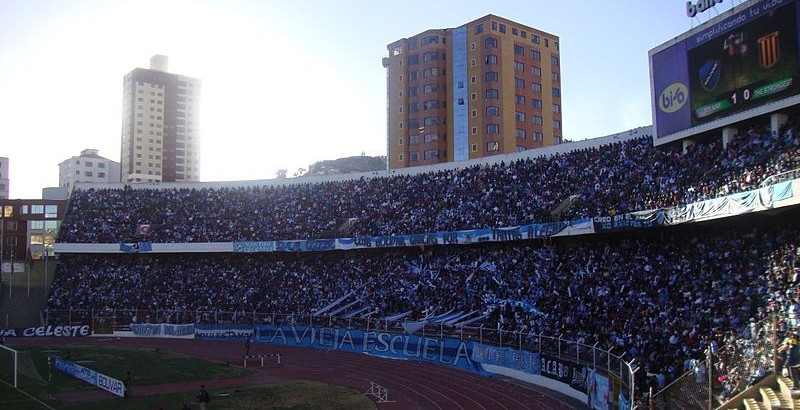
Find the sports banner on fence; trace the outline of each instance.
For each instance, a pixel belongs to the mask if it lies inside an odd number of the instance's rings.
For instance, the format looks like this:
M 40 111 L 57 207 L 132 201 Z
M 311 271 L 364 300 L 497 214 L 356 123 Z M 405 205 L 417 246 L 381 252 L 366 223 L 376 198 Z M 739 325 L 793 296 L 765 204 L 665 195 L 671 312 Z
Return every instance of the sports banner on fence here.
M 101 388 L 120 397 L 124 397 L 124 383 L 117 379 L 104 375 L 86 367 L 81 366 L 75 363 L 60 357 L 56 357 L 55 364 L 56 369 L 66 374 L 74 377 L 87 383 Z
M 256 328 L 255 342 L 286 346 L 299 346 L 361 353 L 381 357 L 411 360 L 455 367 L 475 373 L 486 374 L 477 363 L 472 360 L 472 351 L 474 342 L 451 339 L 430 338 L 407 334 L 398 334 L 382 332 L 366 332 L 361 330 L 303 326 L 290 326 L 260 325 Z
M 540 368 L 541 375 L 568 385 L 573 389 L 585 394 L 587 393 L 587 384 L 589 373 L 589 366 L 577 364 L 551 356 L 542 354 L 540 358 L 541 361 Z
M 130 328 L 135 336 L 144 337 L 156 337 L 179 338 L 194 338 L 195 330 L 195 324 L 185 324 L 177 325 L 164 323 L 150 324 L 131 323 Z
M 48 326 L 43 326 L 23 328 L 0 328 L 0 336 L 9 337 L 82 337 L 91 335 L 90 325 L 53 326 L 52 324 Z
M 254 334 L 254 326 L 249 324 L 195 324 L 195 339 L 202 340 L 216 340 L 239 341 L 249 340 L 253 338 Z
M 583 219 L 500 228 L 467 230 L 421 234 L 378 236 L 373 238 L 368 236 L 347 238 L 306 240 L 276 241 L 242 241 L 233 243 L 233 252 L 240 253 L 271 252 L 305 252 L 395 247 L 438 245 L 470 244 L 486 242 L 498 242 L 531 239 L 555 236 L 589 234 L 595 232 L 591 217 Z

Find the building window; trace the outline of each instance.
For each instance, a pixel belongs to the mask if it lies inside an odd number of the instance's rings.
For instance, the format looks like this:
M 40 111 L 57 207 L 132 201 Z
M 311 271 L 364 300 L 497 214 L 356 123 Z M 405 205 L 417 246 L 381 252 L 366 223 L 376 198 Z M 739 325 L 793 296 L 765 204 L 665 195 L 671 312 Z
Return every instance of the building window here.
M 524 47 L 520 45 L 516 45 L 515 43 L 514 48 L 514 54 L 517 55 L 524 55 Z
M 398 156 L 399 161 L 402 162 L 404 161 L 404 157 L 403 153 L 400 153 Z
M 415 97 L 418 95 L 418 88 L 416 87 L 409 87 L 408 90 L 408 98 Z
M 413 103 L 409 103 L 408 108 L 408 113 L 417 113 L 419 110 L 418 105 L 419 104 L 415 102 Z M 402 106 L 401 109 L 402 111 Z
M 417 135 L 410 135 L 409 138 L 409 145 L 418 145 L 419 143 L 419 136 Z
M 439 52 L 437 51 L 431 51 L 423 54 L 423 61 L 425 62 L 438 60 L 439 58 Z
M 514 63 L 514 67 L 515 71 L 522 72 L 524 72 L 524 63 L 515 61 Z
M 437 117 L 425 117 L 423 121 L 424 126 L 428 126 L 439 125 L 439 118 Z
M 491 54 L 486 56 L 486 64 L 490 65 L 494 65 L 498 64 L 498 56 L 496 55 L 491 55 Z
M 487 124 L 486 129 L 487 134 L 499 134 L 500 132 L 500 125 L 498 124 Z
M 498 99 L 499 97 L 499 91 L 496 89 L 487 89 L 486 92 L 486 99 Z
M 9 218 L 13 217 L 13 206 L 11 205 L 6 205 L 2 207 L 3 213 L 3 217 L 5 218 Z M 27 214 L 27 206 L 22 206 L 24 207 L 23 212 L 23 214 Z
M 478 145 L 476 144 L 472 144 L 471 147 L 471 151 L 473 152 L 477 152 L 477 149 Z
M 519 89 L 523 89 L 525 88 L 525 84 L 524 80 L 519 78 L 515 78 L 515 88 Z
M 409 81 L 417 81 L 419 77 L 418 76 L 418 70 L 412 70 L 411 72 L 410 70 L 408 75 Z
M 470 63 L 471 67 L 475 67 L 476 65 L 476 58 L 475 60 L 474 58 L 470 60 Z
M 477 134 L 477 129 L 478 131 L 477 127 L 472 127 L 472 133 L 473 135 Z
M 561 127 L 561 121 L 559 120 L 553 120 L 553 128 L 556 129 L 560 129 Z
M 477 110 L 473 109 L 472 111 L 471 109 L 471 116 L 472 118 L 476 118 L 477 116 Z
M 541 109 L 542 107 L 542 100 L 538 99 L 532 99 L 532 104 L 533 108 L 536 108 Z
M 58 209 L 58 205 L 45 205 L 45 211 L 44 209 L 45 218 L 57 218 Z
M 478 81 L 477 80 L 476 76 L 471 76 L 470 81 L 473 85 L 474 84 Z
M 435 93 L 439 91 L 439 87 L 438 84 L 428 84 L 424 86 L 423 91 L 424 94 L 428 94 Z
M 553 104 L 553 113 L 559 113 L 561 112 L 560 105 L 558 104 Z
M 541 40 L 539 35 L 537 35 L 533 34 L 531 38 L 533 43 L 536 44 L 540 44 L 540 42 Z
M 544 45 L 545 47 L 549 47 L 549 39 L 545 38 L 544 39 Z
M 436 67 L 431 67 L 423 70 L 423 78 L 433 77 L 438 75 L 438 68 Z
M 512 35 L 518 35 L 518 33 L 519 33 L 517 28 L 512 28 Z
M 429 36 L 423 37 L 421 40 L 421 44 L 422 46 L 430 44 L 439 43 L 439 37 L 435 35 L 431 35 Z
M 439 151 L 437 150 L 427 150 L 425 151 L 424 152 L 424 159 L 434 159 L 439 158 Z
M 500 34 L 501 33 L 506 33 L 506 26 L 504 24 L 500 24 L 499 27 Z
M 537 77 L 541 77 L 541 68 L 537 66 L 533 66 L 532 69 L 532 74 Z
M 527 38 L 527 32 L 523 30 L 520 31 L 520 36 L 523 38 Z
M 532 50 L 532 58 L 535 60 L 541 60 L 541 53 L 537 50 Z
M 458 89 L 463 89 L 464 87 L 464 82 L 462 81 L 458 81 L 457 86 Z
M 558 67 L 559 65 L 559 58 L 554 56 L 552 56 L 551 59 L 551 65 L 554 67 Z
M 515 113 L 515 118 L 517 122 L 524 122 L 525 120 L 525 113 L 517 111 Z
M 419 62 L 419 55 L 417 54 L 410 54 L 412 55 L 408 55 L 408 63 L 406 63 L 410 66 L 417 65 Z
M 534 92 L 541 93 L 542 91 L 542 87 L 540 83 L 533 82 L 532 85 L 532 89 Z
M 499 146 L 499 142 L 497 141 L 491 141 L 487 142 L 487 151 L 491 152 L 498 151 L 499 151 L 500 147 Z
M 491 23 L 491 29 L 494 31 L 498 30 L 497 29 L 497 22 L 493 21 Z
M 44 205 L 31 205 L 31 214 L 44 214 Z
M 487 48 L 496 48 L 498 44 L 497 39 L 493 37 L 488 37 L 484 39 L 484 47 Z
M 438 141 L 439 137 L 439 134 L 437 133 L 428 133 L 424 135 L 424 142 L 427 143 Z
M 419 159 L 419 153 L 417 152 L 411 152 L 409 156 L 411 162 L 417 162 Z
M 539 142 L 543 141 L 543 133 L 539 132 L 534 132 L 533 134 L 533 138 L 535 141 L 539 141 Z
M 415 118 L 413 118 L 409 120 L 409 128 L 407 129 L 411 130 L 418 129 L 420 125 L 419 119 Z
M 552 92 L 553 97 L 560 98 L 560 89 L 558 88 L 554 88 L 553 87 Z
M 499 107 L 494 106 L 490 106 L 486 108 L 486 116 L 488 117 L 492 117 L 499 116 Z
M 552 81 L 555 82 L 560 82 L 560 74 L 558 73 L 552 73 Z
M 477 93 L 471 93 L 471 100 L 473 100 L 473 101 L 477 99 Z
M 429 100 L 431 101 L 426 101 L 423 103 L 423 107 L 425 110 L 436 109 L 440 108 L 440 101 L 438 100 Z
M 532 122 L 536 125 L 542 125 L 543 123 L 543 118 L 540 116 L 533 116 Z
M 93 176 L 93 172 L 91 171 L 85 171 L 85 176 L 87 177 L 91 177 Z
M 515 95 L 515 103 L 519 105 L 524 105 L 525 103 L 525 97 L 521 95 Z
M 474 35 L 481 34 L 483 31 L 483 24 L 479 24 L 475 26 L 474 27 Z
M 526 130 L 524 129 L 516 129 L 515 134 L 516 132 L 516 138 L 521 139 L 525 139 L 526 137 Z
M 499 74 L 496 72 L 487 72 L 485 75 L 485 81 L 488 82 L 495 82 L 499 81 Z

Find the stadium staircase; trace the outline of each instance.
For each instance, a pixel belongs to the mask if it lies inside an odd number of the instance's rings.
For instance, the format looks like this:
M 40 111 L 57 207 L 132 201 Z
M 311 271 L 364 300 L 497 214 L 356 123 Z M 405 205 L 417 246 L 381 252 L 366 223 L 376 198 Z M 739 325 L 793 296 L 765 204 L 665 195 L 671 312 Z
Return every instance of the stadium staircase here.
M 748 389 L 736 399 L 732 400 L 724 405 L 719 409 L 769 410 L 774 409 L 800 410 L 800 390 L 795 386 L 790 378 L 781 375 L 766 378 L 765 383 L 760 383 Z
M 48 293 L 55 273 L 56 263 L 50 261 L 47 265 L 47 272 L 45 276 L 45 261 L 34 261 L 26 266 L 25 271 L 12 274 L 6 273 L 2 274 L 2 287 L 0 287 L 0 328 L 41 326 L 42 322 L 40 313 L 46 306 Z

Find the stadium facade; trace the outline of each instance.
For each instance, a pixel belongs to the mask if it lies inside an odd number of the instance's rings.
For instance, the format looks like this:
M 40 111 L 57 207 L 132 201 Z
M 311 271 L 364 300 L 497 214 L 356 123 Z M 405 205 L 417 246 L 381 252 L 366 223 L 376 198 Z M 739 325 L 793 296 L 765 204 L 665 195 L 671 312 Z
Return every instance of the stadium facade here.
M 459 161 L 561 144 L 561 78 L 559 40 L 557 36 L 490 14 L 456 28 L 430 29 L 411 37 L 398 40 L 386 46 L 390 55 L 382 60 L 387 72 L 387 162 L 390 169 Z
M 167 72 L 168 57 L 156 54 L 150 61 L 150 69 L 136 68 L 123 78 L 123 111 L 121 143 L 121 182 L 194 182 L 200 179 L 200 146 L 198 125 L 201 80 Z

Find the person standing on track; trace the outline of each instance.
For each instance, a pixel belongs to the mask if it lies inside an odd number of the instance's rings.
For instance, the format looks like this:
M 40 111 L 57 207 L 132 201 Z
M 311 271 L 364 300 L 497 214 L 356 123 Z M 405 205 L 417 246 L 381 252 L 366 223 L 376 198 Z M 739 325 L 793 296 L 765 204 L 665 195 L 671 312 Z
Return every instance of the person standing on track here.
M 204 410 L 206 409 L 206 405 L 210 402 L 210 396 L 208 392 L 206 390 L 204 385 L 201 385 L 201 389 L 199 394 L 198 394 L 197 398 L 199 405 L 200 410 Z

